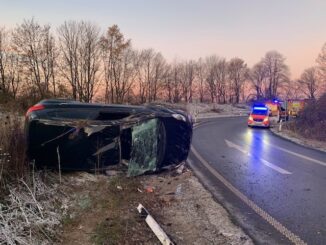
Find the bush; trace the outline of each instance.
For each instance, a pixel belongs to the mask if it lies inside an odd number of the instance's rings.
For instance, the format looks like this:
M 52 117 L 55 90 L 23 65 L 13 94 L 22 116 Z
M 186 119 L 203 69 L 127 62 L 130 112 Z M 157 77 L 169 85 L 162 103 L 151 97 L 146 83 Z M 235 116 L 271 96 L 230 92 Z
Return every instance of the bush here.
M 311 101 L 299 115 L 297 119 L 293 124 L 288 126 L 292 130 L 297 132 L 305 137 L 314 139 L 324 141 L 326 140 L 326 92 L 316 101 Z

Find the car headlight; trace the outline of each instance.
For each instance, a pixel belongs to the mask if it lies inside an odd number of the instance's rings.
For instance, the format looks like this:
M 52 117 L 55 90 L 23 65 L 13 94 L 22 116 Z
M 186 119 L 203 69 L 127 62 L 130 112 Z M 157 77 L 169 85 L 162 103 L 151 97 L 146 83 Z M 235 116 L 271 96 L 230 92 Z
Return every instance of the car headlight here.
M 266 116 L 263 121 L 264 122 L 268 122 L 269 120 L 268 116 L 267 118 Z
M 180 120 L 186 122 L 187 121 L 185 116 L 184 116 L 180 114 L 172 114 L 172 117 L 178 120 Z
M 251 116 L 249 116 L 248 120 L 253 121 L 253 117 Z

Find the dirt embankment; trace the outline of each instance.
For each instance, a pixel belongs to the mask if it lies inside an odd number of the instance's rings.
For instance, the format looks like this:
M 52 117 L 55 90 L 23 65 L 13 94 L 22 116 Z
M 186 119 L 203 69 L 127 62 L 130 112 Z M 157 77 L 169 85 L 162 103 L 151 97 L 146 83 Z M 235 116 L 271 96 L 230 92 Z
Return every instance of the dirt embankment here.
M 127 178 L 122 175 L 113 176 L 95 175 L 81 173 L 64 176 L 65 191 L 73 195 L 62 228 L 62 234 L 60 243 L 67 244 L 159 244 L 158 240 L 145 222 L 139 215 L 136 209 L 139 203 L 143 204 L 151 214 L 176 244 L 252 244 L 251 239 L 238 227 L 232 223 L 227 213 L 213 198 L 198 181 L 189 170 L 185 169 L 182 174 L 178 174 L 174 171 L 168 171 L 155 175 L 149 175 L 132 178 Z

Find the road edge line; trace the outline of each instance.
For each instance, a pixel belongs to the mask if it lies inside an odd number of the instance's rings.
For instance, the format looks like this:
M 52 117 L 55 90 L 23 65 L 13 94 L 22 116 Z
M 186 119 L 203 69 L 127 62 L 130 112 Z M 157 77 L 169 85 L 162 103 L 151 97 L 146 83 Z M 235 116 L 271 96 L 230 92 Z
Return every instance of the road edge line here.
M 289 240 L 293 243 L 297 245 L 307 245 L 307 243 L 303 241 L 300 237 L 296 235 L 288 229 L 273 217 L 261 208 L 235 187 L 227 180 L 204 159 L 192 145 L 191 147 L 191 151 L 202 164 L 226 187 L 236 196 L 248 206 L 257 214 Z

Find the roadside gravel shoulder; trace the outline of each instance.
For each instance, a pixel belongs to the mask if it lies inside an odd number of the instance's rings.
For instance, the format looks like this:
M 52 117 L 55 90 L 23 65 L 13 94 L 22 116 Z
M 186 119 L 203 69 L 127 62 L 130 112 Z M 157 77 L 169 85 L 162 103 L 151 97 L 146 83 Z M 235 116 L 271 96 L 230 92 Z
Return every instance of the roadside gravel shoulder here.
M 272 132 L 272 133 L 282 138 L 290 141 L 295 143 L 306 147 L 324 152 L 326 152 L 326 142 L 319 141 L 305 138 L 291 131 L 286 129 L 282 129 L 281 133 L 278 128 L 279 127 L 274 127 L 269 130 Z
M 146 208 L 172 240 L 177 244 L 196 244 L 204 245 L 208 244 L 227 245 L 253 245 L 251 238 L 238 226 L 234 224 L 227 212 L 202 185 L 189 168 L 185 167 L 179 172 L 175 170 L 165 171 L 160 173 L 129 178 L 119 175 L 115 176 L 95 175 L 84 173 L 76 173 L 65 175 L 66 192 L 74 193 L 69 202 L 67 215 L 62 226 L 60 244 L 158 244 L 158 240 L 142 218 L 140 218 L 136 208 L 140 202 Z
M 165 203 L 160 210 L 152 210 L 162 225 L 162 226 L 177 244 L 216 244 L 249 245 L 253 243 L 250 237 L 245 234 L 243 230 L 232 222 L 227 212 L 220 204 L 216 202 L 211 193 L 207 191 L 189 169 L 184 173 L 174 177 L 167 175 L 160 178 L 153 176 L 149 179 L 149 183 L 157 187 L 159 198 Z M 176 193 L 170 196 L 169 193 Z

